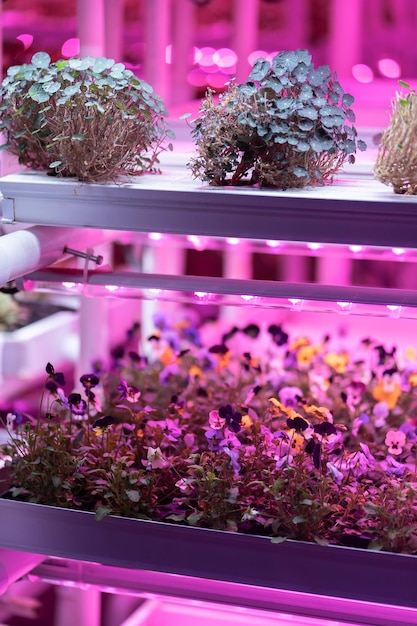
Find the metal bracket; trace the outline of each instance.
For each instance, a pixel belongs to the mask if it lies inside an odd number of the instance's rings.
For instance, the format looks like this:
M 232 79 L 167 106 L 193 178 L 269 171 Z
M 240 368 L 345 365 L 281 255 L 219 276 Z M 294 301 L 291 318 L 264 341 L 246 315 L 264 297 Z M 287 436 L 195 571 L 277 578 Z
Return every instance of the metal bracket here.
M 90 254 L 88 250 L 84 252 L 70 248 L 66 246 L 65 246 L 63 250 L 64 253 L 69 254 L 70 254 L 77 257 L 86 259 L 95 263 L 98 265 L 101 265 L 103 261 L 103 256 L 101 255 L 96 255 Z
M 0 198 L 0 204 L 1 222 L 5 224 L 11 224 L 15 222 L 15 202 L 14 198 L 10 198 L 2 196 Z

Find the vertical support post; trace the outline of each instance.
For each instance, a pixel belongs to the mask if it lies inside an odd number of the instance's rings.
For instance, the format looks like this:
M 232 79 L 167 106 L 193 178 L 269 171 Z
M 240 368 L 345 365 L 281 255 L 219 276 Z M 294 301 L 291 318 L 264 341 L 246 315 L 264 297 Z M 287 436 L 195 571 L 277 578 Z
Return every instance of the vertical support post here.
M 350 258 L 346 257 L 330 257 L 322 256 L 317 259 L 318 262 L 317 267 L 317 275 L 316 279 L 319 284 L 335 285 L 346 286 L 351 284 L 351 275 L 352 263 Z
M 123 3 L 116 0 L 105 0 L 104 5 L 104 48 L 106 57 L 113 59 L 117 62 L 122 61 L 123 52 L 122 47 L 123 17 Z
M 352 0 L 348 3 L 343 0 L 332 0 L 331 7 L 329 46 L 329 66 L 338 73 L 339 77 L 350 77 L 352 66 L 360 62 L 361 54 L 362 22 L 362 4 L 361 0 Z
M 244 280 L 252 278 L 252 255 L 249 241 L 244 240 L 240 240 L 238 244 L 234 245 L 228 244 L 223 253 L 223 277 L 233 279 L 240 279 Z M 220 317 L 224 319 L 228 319 L 236 316 L 236 311 L 234 307 L 225 306 L 221 308 Z
M 245 82 L 250 71 L 251 67 L 247 57 L 257 48 L 258 30 L 259 0 L 245 0 L 244 4 L 241 0 L 234 0 L 234 11 L 233 15 L 234 29 L 233 43 L 232 47 L 237 55 L 236 82 L 239 83 Z
M 306 282 L 307 278 L 307 257 L 300 255 L 286 255 L 284 254 L 282 258 L 282 280 L 291 283 L 299 283 Z
M 146 0 L 145 27 L 145 40 L 146 44 L 145 65 L 145 80 L 152 85 L 155 92 L 168 104 L 170 94 L 171 90 L 169 80 L 168 66 L 166 62 L 166 49 L 170 42 L 171 10 L 171 0 Z
M 82 590 L 82 589 L 59 586 L 56 589 L 57 598 L 58 602 L 55 611 L 55 616 L 54 623 L 63 626 L 96 626 L 100 626 L 101 622 L 101 592 L 95 589 Z
M 187 80 L 187 76 L 190 69 L 190 62 L 192 54 L 195 12 L 195 5 L 189 0 L 176 0 L 174 7 L 173 18 L 173 30 L 171 64 L 171 84 L 172 98 L 170 104 L 180 104 L 186 102 L 192 98 L 192 90 Z
M 178 275 L 184 274 L 185 264 L 184 259 L 185 255 L 184 250 L 179 243 L 174 240 L 168 242 L 163 240 L 154 245 L 144 245 L 142 252 L 142 271 L 146 273 L 155 274 Z M 161 312 L 166 313 L 168 317 L 174 313 L 179 304 L 172 302 L 164 302 L 156 300 L 145 300 L 142 302 L 141 321 L 142 341 L 141 352 L 146 351 L 148 346 L 147 339 L 155 329 L 153 322 L 153 317 L 156 312 Z
M 306 46 L 306 36 L 307 14 L 307 4 L 305 0 L 299 0 L 295 3 L 294 0 L 285 0 L 285 6 L 286 20 L 285 27 L 287 32 L 291 34 L 291 39 L 293 43 L 293 48 L 304 49 Z
M 77 32 L 80 43 L 80 56 L 91 56 L 96 57 L 103 56 L 105 51 L 104 38 L 104 0 L 77 0 Z

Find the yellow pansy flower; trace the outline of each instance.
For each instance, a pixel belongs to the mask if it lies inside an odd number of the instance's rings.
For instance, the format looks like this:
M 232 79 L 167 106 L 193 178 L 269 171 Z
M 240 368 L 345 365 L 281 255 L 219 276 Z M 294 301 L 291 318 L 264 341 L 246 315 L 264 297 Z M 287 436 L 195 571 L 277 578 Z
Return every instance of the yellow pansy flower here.
M 305 367 L 309 365 L 316 354 L 319 353 L 320 349 L 318 346 L 312 345 L 304 345 L 298 350 L 296 354 L 296 358 L 297 362 L 300 367 Z
M 349 355 L 345 352 L 338 353 L 334 352 L 328 352 L 324 358 L 325 363 L 330 367 L 332 367 L 336 372 L 341 374 L 345 373 L 347 366 L 349 362 Z
M 253 423 L 251 419 L 248 414 L 246 414 L 242 416 L 241 422 L 241 426 L 245 428 L 249 428 Z
M 390 410 L 395 407 L 401 395 L 401 388 L 399 383 L 396 379 L 392 380 L 392 379 L 385 376 L 379 380 L 377 386 L 373 389 L 372 394 L 374 399 L 380 402 L 386 402 Z
M 309 339 L 305 337 L 299 337 L 292 342 L 289 347 L 290 351 L 294 351 L 304 346 L 308 346 L 311 343 Z
M 303 451 L 305 442 L 305 440 L 302 435 L 298 434 L 293 428 L 289 430 L 285 431 L 289 437 L 290 441 L 289 443 L 292 454 L 297 454 Z
M 417 372 L 413 372 L 409 374 L 408 378 L 408 382 L 412 387 L 417 386 Z

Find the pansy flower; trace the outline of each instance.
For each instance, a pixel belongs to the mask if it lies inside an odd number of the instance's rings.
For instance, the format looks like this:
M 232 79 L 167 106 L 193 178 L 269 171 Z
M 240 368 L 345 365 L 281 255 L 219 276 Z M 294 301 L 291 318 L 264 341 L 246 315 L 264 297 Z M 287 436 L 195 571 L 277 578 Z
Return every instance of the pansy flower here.
M 379 379 L 377 384 L 372 391 L 373 398 L 378 401 L 385 401 L 387 404 L 390 410 L 395 407 L 401 395 L 400 377 L 398 372 L 396 369 L 384 370 L 383 377 Z
M 290 450 L 292 454 L 297 454 L 303 451 L 305 444 L 305 438 L 294 429 L 289 429 L 287 432 L 289 439 L 289 444 Z
M 287 333 L 283 331 L 281 326 L 274 324 L 273 324 L 268 327 L 268 331 L 271 335 L 274 342 L 277 346 L 281 346 L 286 344 L 288 341 L 289 337 Z
M 351 411 L 354 411 L 355 409 L 360 403 L 366 391 L 366 384 L 358 380 L 354 380 L 349 383 L 345 389 L 345 394 L 346 396 L 345 401 Z
M 294 386 L 286 386 L 279 389 L 278 395 L 280 402 L 286 407 L 291 407 L 295 408 L 303 394 L 302 390 L 298 387 Z
M 16 415 L 13 413 L 8 413 L 6 417 L 6 429 L 10 432 L 14 430 L 14 423 L 16 419 Z
M 373 408 L 374 426 L 377 428 L 381 428 L 385 426 L 386 420 L 389 414 L 389 408 L 387 402 L 381 401 L 375 404 Z
M 214 428 L 210 428 L 205 431 L 205 436 L 208 441 L 209 450 L 216 451 L 220 448 L 220 442 L 224 440 L 224 436 L 222 431 Z
M 50 378 L 51 379 L 56 382 L 57 385 L 61 387 L 65 385 L 65 378 L 63 373 L 61 372 L 55 372 L 54 368 L 52 364 L 48 362 L 46 367 L 46 371 Z
M 287 418 L 286 423 L 288 428 L 293 430 L 297 432 L 302 432 L 308 429 L 310 426 L 309 422 L 304 418 L 298 414 L 295 414 L 295 416 L 291 418 Z
M 345 351 L 337 353 L 338 352 L 328 352 L 324 357 L 324 362 L 330 367 L 336 371 L 337 373 L 342 374 L 346 372 L 346 369 L 350 359 L 348 354 Z
M 386 435 L 385 440 L 385 444 L 388 448 L 388 452 L 393 455 L 397 455 L 401 453 L 406 441 L 406 437 L 405 433 L 399 430 L 395 431 L 390 429 Z
M 87 404 L 85 400 L 81 396 L 79 393 L 70 393 L 67 399 L 68 406 L 73 414 L 81 416 L 86 414 L 87 409 Z
M 92 374 L 85 374 L 80 377 L 80 381 L 83 386 L 86 390 L 89 390 L 99 384 L 99 379 L 95 374 L 91 373 Z
M 231 353 L 228 347 L 222 344 L 212 346 L 209 350 L 209 353 L 215 355 L 217 359 L 217 369 L 220 370 L 227 366 L 229 364 L 231 357 Z
M 352 435 L 356 437 L 359 433 L 359 429 L 370 421 L 369 417 L 366 413 L 362 412 L 358 417 L 354 419 L 352 427 Z
M 304 410 L 307 414 L 315 417 L 323 421 L 324 420 L 328 422 L 333 423 L 333 416 L 329 409 L 325 407 L 321 406 L 312 405 L 304 404 Z
M 241 426 L 244 428 L 250 428 L 253 424 L 253 422 L 250 416 L 247 413 L 243 415 L 241 421 Z
M 94 422 L 92 426 L 92 430 L 98 435 L 102 435 L 109 429 L 111 425 L 115 423 L 115 419 L 111 416 L 109 414 L 98 419 Z
M 407 382 L 413 387 L 417 387 L 417 372 L 415 371 L 408 373 L 408 378 Z
M 219 412 L 218 410 L 212 410 L 209 414 L 209 423 L 211 428 L 215 430 L 220 430 L 224 427 L 226 423 L 226 419 L 224 417 L 220 417 Z
M 137 402 L 141 394 L 140 390 L 136 386 L 128 385 L 126 380 L 122 379 L 117 388 L 120 393 L 119 400 L 126 400 L 131 403 Z
M 259 363 L 259 359 L 254 357 L 248 352 L 244 352 L 243 357 L 243 366 L 246 371 L 250 371 L 251 368 L 256 371 L 256 372 L 261 373 L 261 367 Z
M 306 345 L 298 349 L 296 353 L 296 359 L 299 367 L 303 368 L 308 367 L 315 356 L 320 352 L 320 348 L 315 345 Z
M 153 469 L 161 469 L 165 467 L 169 466 L 169 462 L 165 459 L 161 450 L 160 447 L 152 448 L 154 447 L 148 447 L 147 452 L 147 459 L 142 461 L 148 470 Z
M 321 441 L 325 441 L 329 443 L 334 442 L 338 436 L 338 432 L 335 426 L 331 423 L 327 421 L 324 421 L 320 423 L 313 426 L 315 435 Z
M 233 409 L 232 405 L 228 404 L 227 405 L 221 406 L 218 411 L 220 417 L 225 419 L 228 427 L 231 430 L 235 433 L 239 432 L 241 428 L 242 414 L 239 412 Z

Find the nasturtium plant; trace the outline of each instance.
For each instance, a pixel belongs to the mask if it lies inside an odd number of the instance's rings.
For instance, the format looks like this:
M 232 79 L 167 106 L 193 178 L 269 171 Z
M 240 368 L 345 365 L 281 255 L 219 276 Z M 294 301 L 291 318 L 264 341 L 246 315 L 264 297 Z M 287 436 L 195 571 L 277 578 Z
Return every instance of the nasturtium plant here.
M 166 124 L 167 111 L 164 103 L 149 84 L 138 78 L 121 63 L 102 57 L 72 58 L 53 62 L 46 52 L 38 52 L 32 58 L 31 63 L 10 67 L 0 89 L 0 128 L 6 136 L 6 143 L 1 147 L 18 156 L 20 163 L 32 169 L 46 170 L 59 176 L 74 176 L 83 181 L 100 182 L 112 180 L 123 174 L 138 174 L 154 169 L 165 140 L 174 136 Z
M 392 112 L 389 125 L 384 131 L 379 144 L 377 158 L 374 168 L 374 176 L 383 183 L 392 186 L 395 193 L 417 195 L 417 146 L 416 142 L 417 124 L 417 94 L 411 86 L 403 81 L 399 81 L 400 86 L 406 89 L 406 93 L 398 93 L 392 103 Z
M 366 144 L 357 137 L 354 111 L 350 108 L 355 98 L 346 93 L 328 66 L 314 67 L 311 55 L 305 50 L 279 52 L 271 62 L 261 58 L 256 61 L 245 84 L 231 83 L 216 101 L 213 91 L 209 90 L 202 104 L 199 115 L 193 124 L 192 135 L 197 145 L 197 155 L 188 163 L 194 176 L 213 185 L 255 184 L 283 189 L 311 185 L 320 185 L 329 180 L 347 162 L 354 163 L 356 150 L 366 150 Z

